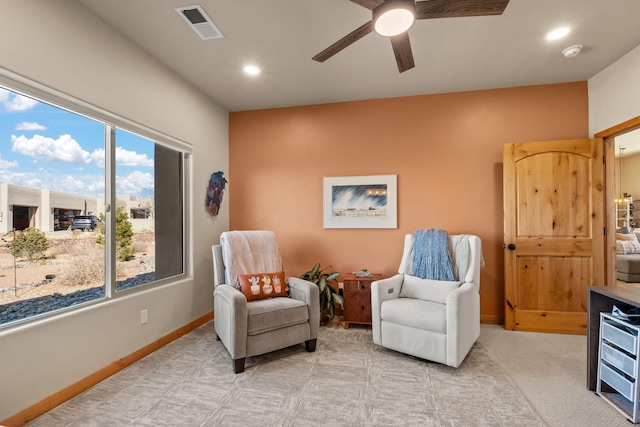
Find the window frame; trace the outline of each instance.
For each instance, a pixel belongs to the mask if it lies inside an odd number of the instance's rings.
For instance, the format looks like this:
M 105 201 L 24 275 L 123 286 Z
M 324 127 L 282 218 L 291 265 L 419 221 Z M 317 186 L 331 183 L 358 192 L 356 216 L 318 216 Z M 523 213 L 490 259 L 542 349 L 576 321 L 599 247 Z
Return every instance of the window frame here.
M 191 196 L 192 180 L 191 163 L 192 145 L 146 126 L 103 109 L 7 70 L 0 67 L 0 86 L 12 92 L 26 96 L 69 112 L 103 123 L 105 131 L 105 237 L 106 242 L 105 253 L 105 296 L 101 298 L 0 325 L 0 330 L 47 318 L 54 317 L 73 310 L 79 310 L 88 306 L 125 298 L 133 294 L 169 284 L 176 283 L 192 278 L 191 209 Z M 117 128 L 138 135 L 164 147 L 174 150 L 181 154 L 182 170 L 182 214 L 183 218 L 182 231 L 182 273 L 126 289 L 117 291 L 115 241 L 116 198 L 115 187 L 116 173 L 115 150 L 116 146 L 115 133 Z

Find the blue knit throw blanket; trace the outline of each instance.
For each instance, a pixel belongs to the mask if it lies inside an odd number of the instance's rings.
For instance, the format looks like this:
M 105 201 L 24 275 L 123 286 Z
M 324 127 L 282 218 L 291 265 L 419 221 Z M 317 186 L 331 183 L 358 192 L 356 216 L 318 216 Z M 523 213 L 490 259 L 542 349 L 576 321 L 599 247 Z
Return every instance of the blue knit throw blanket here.
M 455 281 L 455 276 L 451 255 L 449 251 L 449 243 L 448 234 L 445 230 L 433 229 L 419 230 L 414 232 L 413 269 L 413 275 L 425 279 L 449 281 Z

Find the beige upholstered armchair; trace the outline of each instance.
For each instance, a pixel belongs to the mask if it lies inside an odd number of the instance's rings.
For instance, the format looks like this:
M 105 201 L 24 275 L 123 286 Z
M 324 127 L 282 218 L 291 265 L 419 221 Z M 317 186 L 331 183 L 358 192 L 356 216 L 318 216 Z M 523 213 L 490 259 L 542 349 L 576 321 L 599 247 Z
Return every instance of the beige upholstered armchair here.
M 454 280 L 431 280 L 419 278 L 413 275 L 414 234 L 406 234 L 403 255 L 397 276 L 373 282 L 371 289 L 373 342 L 378 345 L 407 354 L 455 367 L 459 366 L 479 336 L 480 330 L 480 300 L 479 296 L 480 274 L 482 259 L 480 238 L 472 235 L 456 235 L 448 236 L 450 253 L 454 272 Z
M 318 287 L 313 283 L 293 277 L 284 280 L 281 259 L 274 232 L 268 231 L 232 231 L 221 234 L 220 245 L 212 245 L 214 274 L 214 324 L 217 337 L 228 350 L 233 360 L 233 369 L 236 374 L 244 371 L 245 358 L 270 352 L 305 342 L 305 351 L 314 352 L 319 328 L 319 304 Z M 285 287 L 288 281 L 288 297 Z

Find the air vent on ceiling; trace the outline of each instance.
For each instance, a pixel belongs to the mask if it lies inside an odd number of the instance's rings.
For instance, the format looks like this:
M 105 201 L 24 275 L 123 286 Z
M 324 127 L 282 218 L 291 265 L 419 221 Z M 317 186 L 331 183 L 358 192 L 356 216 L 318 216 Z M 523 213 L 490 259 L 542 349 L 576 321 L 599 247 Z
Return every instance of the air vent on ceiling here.
M 197 33 L 200 38 L 204 40 L 220 38 L 225 37 L 205 12 L 201 6 L 197 5 L 192 6 L 186 6 L 175 9 L 192 28 Z

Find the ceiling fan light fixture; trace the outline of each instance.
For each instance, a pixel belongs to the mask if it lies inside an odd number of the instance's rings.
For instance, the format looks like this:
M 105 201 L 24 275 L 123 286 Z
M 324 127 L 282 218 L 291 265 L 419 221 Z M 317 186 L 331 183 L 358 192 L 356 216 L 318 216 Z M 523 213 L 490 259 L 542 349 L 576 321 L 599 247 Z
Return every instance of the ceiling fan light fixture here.
M 388 0 L 373 10 L 374 31 L 380 35 L 388 37 L 396 36 L 409 30 L 415 21 L 415 5 L 412 1 L 404 0 Z

